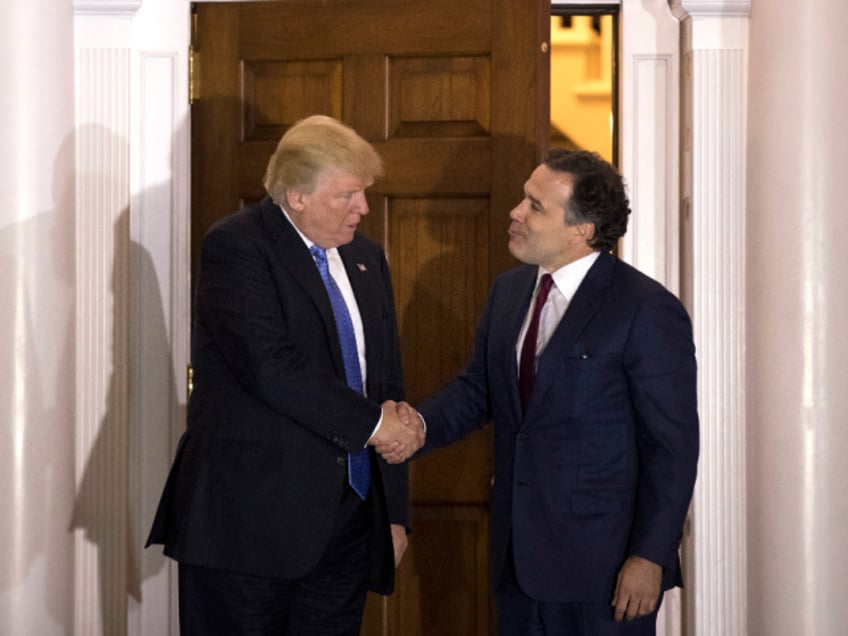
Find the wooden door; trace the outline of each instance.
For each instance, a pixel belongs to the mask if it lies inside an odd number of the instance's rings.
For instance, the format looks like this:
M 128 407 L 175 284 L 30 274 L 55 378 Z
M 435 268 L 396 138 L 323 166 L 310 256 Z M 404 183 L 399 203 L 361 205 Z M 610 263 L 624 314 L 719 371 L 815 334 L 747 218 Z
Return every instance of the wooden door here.
M 343 120 L 372 142 L 385 160 L 386 173 L 369 194 L 371 212 L 359 227 L 386 247 L 395 286 L 408 398 L 413 403 L 433 392 L 463 367 L 471 348 L 475 327 L 493 276 L 513 264 L 506 247 L 509 211 L 522 196 L 522 186 L 547 146 L 548 133 L 548 37 L 550 9 L 548 0 L 292 0 L 288 1 L 197 4 L 195 8 L 196 100 L 192 109 L 192 260 L 194 272 L 202 234 L 217 218 L 263 196 L 262 179 L 268 158 L 288 125 L 305 116 L 320 112 Z M 486 635 L 494 632 L 487 580 L 488 499 L 491 482 L 491 433 L 487 430 L 411 464 L 414 529 L 393 597 L 369 597 L 363 634 L 418 636 Z

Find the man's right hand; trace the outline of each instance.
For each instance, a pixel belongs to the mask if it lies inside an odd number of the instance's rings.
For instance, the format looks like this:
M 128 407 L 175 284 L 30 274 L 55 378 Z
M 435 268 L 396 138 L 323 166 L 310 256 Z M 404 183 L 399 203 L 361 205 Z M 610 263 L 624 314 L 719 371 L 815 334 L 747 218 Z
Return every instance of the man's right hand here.
M 377 432 L 369 441 L 388 463 L 402 463 L 424 445 L 425 435 L 423 422 L 415 410 L 405 402 L 399 403 L 390 400 L 382 403 L 382 418 L 380 426 Z

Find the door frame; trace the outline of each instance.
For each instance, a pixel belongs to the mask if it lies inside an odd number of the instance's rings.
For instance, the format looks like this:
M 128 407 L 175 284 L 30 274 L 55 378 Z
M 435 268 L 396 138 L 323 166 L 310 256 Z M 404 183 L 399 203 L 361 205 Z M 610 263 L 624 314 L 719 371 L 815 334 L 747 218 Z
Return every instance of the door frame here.
M 131 357 L 126 347 L 115 352 L 118 358 L 89 360 L 94 382 L 77 384 L 77 404 L 98 403 L 99 394 L 92 398 L 91 385 L 108 383 L 115 365 L 129 369 L 116 392 L 129 396 L 128 427 L 131 435 L 128 456 L 115 458 L 116 469 L 129 472 L 127 500 L 132 502 L 128 521 L 133 524 L 131 536 L 137 538 L 146 532 L 152 503 L 164 481 L 163 467 L 168 465 L 184 419 L 190 334 L 189 259 L 190 231 L 190 136 L 188 95 L 188 52 L 190 41 L 191 0 L 75 0 L 74 28 L 78 75 L 88 73 L 91 94 L 78 94 L 77 127 L 90 122 L 116 127 L 115 109 L 119 111 L 117 136 L 129 141 L 128 151 L 116 141 L 113 151 L 128 153 L 128 174 L 118 174 L 129 183 L 125 198 L 130 211 L 127 233 L 103 233 L 103 254 L 127 253 L 134 245 L 149 254 L 159 286 L 149 284 L 135 261 L 128 264 L 126 284 L 141 291 L 130 310 L 152 300 L 162 305 L 170 354 L 168 362 L 173 374 L 173 399 L 166 406 L 168 432 L 164 440 L 132 433 L 145 431 L 154 414 L 144 396 L 154 395 L 162 361 Z M 553 1 L 554 6 L 621 5 L 620 90 L 620 167 L 630 189 L 634 213 L 620 253 L 624 259 L 679 292 L 680 249 L 678 224 L 680 132 L 680 55 L 679 22 L 671 13 L 668 0 Z M 141 550 L 133 557 L 142 564 L 141 595 L 127 600 L 127 634 L 177 634 L 175 569 Z M 77 541 L 75 607 L 77 615 L 100 611 L 97 589 L 102 582 L 91 547 L 82 536 Z M 78 269 L 76 278 L 103 292 L 78 320 L 82 325 L 111 313 L 113 297 L 110 279 L 112 262 Z M 80 428 L 77 434 L 77 469 L 80 474 L 99 431 Z M 126 339 L 143 344 L 149 333 L 145 324 L 133 323 Z M 130 63 L 116 67 L 104 64 L 117 55 L 127 55 Z M 79 333 L 78 351 L 89 351 L 85 340 L 99 335 Z M 117 162 L 112 170 L 125 170 L 126 163 Z M 80 51 L 94 54 L 80 59 Z

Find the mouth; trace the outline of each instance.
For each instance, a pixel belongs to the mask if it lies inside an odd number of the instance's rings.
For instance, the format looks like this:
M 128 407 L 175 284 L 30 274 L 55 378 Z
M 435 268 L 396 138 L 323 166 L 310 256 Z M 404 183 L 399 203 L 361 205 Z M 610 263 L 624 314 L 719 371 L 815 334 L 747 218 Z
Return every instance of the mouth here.
M 361 221 L 361 216 L 353 215 L 349 215 L 349 219 L 347 223 L 346 222 L 346 227 L 352 230 L 356 230 L 358 226 Z

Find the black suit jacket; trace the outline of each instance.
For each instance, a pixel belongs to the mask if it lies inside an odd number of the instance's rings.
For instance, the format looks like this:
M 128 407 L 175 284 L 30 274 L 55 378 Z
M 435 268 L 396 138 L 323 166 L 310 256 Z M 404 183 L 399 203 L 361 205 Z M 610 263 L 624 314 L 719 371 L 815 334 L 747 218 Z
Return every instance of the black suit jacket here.
M 187 429 L 180 442 L 148 542 L 165 544 L 165 554 L 181 562 L 259 576 L 290 578 L 302 576 L 316 565 L 327 545 L 347 478 L 347 452 L 364 447 L 379 418 L 381 401 L 404 398 L 393 293 L 385 257 L 378 245 L 359 235 L 339 250 L 356 297 L 364 328 L 367 361 L 366 398 L 347 387 L 339 341 L 329 299 L 311 254 L 280 208 L 267 198 L 217 222 L 206 235 L 202 248 L 192 343 L 194 388 L 189 400 Z M 385 594 L 392 591 L 394 568 L 389 522 L 409 526 L 407 467 L 387 465 L 369 446 L 372 464 L 371 506 L 374 518 L 372 589 Z
M 664 589 L 681 583 L 678 549 L 695 479 L 698 450 L 698 421 L 696 399 L 696 366 L 690 320 L 681 303 L 661 285 L 605 252 L 590 268 L 538 362 L 537 378 L 525 414 L 521 411 L 517 382 L 516 344 L 536 282 L 537 266 L 520 266 L 496 279 L 477 333 L 474 352 L 464 372 L 437 395 L 418 406 L 428 425 L 427 449 L 453 442 L 492 419 L 495 433 L 495 481 L 491 499 L 490 548 L 492 584 L 499 582 L 512 538 L 517 579 L 526 593 L 537 600 L 561 602 L 610 601 L 619 569 L 628 555 L 640 555 L 664 566 Z

